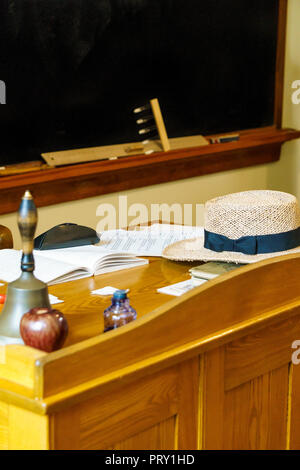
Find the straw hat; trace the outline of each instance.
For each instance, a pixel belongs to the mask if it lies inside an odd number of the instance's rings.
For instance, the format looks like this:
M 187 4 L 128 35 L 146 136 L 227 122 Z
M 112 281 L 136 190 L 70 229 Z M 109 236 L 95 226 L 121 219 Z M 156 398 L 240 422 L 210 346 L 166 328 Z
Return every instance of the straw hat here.
M 241 263 L 250 263 L 281 255 L 300 252 L 300 211 L 297 199 L 293 195 L 282 192 L 266 190 L 257 190 L 235 193 L 213 199 L 205 203 L 205 216 L 204 237 L 180 241 L 166 247 L 163 253 L 164 258 L 180 261 L 219 261 Z

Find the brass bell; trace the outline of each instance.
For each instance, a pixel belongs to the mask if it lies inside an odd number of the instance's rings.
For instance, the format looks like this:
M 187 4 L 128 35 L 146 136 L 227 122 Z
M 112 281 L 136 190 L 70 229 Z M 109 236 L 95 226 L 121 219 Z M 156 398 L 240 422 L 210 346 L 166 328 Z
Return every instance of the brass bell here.
M 39 307 L 45 307 L 50 308 L 50 305 L 47 284 L 37 279 L 33 274 L 34 268 L 34 258 L 33 254 L 34 236 L 37 224 L 37 211 L 32 196 L 29 191 L 26 191 L 21 202 L 18 213 L 18 226 L 20 231 L 22 242 L 21 275 L 18 279 L 10 283 L 7 288 L 6 299 L 0 318 L 0 344 L 10 344 L 23 343 L 20 333 L 19 327 L 22 316 L 32 308 Z

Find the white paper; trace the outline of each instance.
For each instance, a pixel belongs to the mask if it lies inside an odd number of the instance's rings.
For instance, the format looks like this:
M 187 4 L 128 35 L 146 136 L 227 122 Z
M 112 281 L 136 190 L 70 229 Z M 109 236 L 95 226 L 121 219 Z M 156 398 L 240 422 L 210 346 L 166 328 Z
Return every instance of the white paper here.
M 57 304 L 59 303 L 63 303 L 64 301 L 51 294 L 49 294 L 49 300 L 51 305 Z
M 127 230 L 112 230 L 101 233 L 99 246 L 101 246 L 111 251 L 115 251 L 132 254 L 138 256 L 161 256 L 165 247 L 181 240 L 201 237 L 204 235 L 204 231 L 203 227 L 195 227 L 174 225 L 162 224 L 153 224 L 152 226 L 143 228 L 140 230 L 125 231 Z
M 192 279 L 187 279 L 189 280 L 184 281 L 171 285 L 167 286 L 157 289 L 158 292 L 164 294 L 176 296 L 180 296 L 198 286 L 208 281 L 203 279 L 196 280 Z
M 110 286 L 106 286 L 106 287 L 91 291 L 91 294 L 99 295 L 104 296 L 112 295 L 119 289 Z
M 117 288 L 109 286 L 105 286 L 105 287 L 95 290 L 91 291 L 91 293 L 96 295 L 107 296 L 112 295 L 120 288 Z M 127 294 L 130 290 L 131 289 L 126 289 L 125 291 Z

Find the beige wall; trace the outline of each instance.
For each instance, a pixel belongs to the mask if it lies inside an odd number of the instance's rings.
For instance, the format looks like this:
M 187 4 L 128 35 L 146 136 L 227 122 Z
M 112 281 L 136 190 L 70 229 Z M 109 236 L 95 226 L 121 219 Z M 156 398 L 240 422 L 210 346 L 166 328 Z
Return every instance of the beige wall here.
M 218 195 L 244 190 L 255 189 L 274 189 L 286 191 L 296 194 L 300 198 L 300 178 L 299 174 L 300 164 L 300 141 L 284 144 L 281 160 L 277 163 L 226 172 L 137 189 L 121 193 L 128 196 L 128 205 L 135 203 L 144 203 L 149 208 L 152 203 L 163 203 L 172 204 L 178 202 L 182 204 L 198 204 L 203 203 L 207 200 Z M 300 105 L 293 105 L 291 99 L 291 83 L 295 80 L 300 79 L 300 52 L 299 48 L 300 40 L 300 0 L 289 0 L 286 52 L 285 84 L 283 125 L 300 129 Z M 64 222 L 70 222 L 79 223 L 96 228 L 99 219 L 96 215 L 96 210 L 99 204 L 109 203 L 114 205 L 118 211 L 118 193 L 45 207 L 39 209 L 39 220 L 37 234 L 41 233 L 55 225 Z M 16 224 L 16 213 L 0 216 L 0 223 L 7 226 L 13 231 L 16 249 L 21 247 Z

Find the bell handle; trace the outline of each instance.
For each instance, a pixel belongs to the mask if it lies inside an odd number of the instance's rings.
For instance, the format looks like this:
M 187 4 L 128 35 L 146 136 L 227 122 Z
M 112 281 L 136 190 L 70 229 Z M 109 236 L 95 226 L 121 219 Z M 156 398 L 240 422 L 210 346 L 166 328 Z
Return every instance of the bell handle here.
M 30 192 L 26 191 L 23 197 L 19 208 L 18 215 L 18 225 L 21 236 L 22 243 L 22 247 L 21 270 L 24 272 L 34 272 L 34 260 L 33 253 L 34 239 L 34 235 L 36 230 L 37 222 L 37 212 L 36 207 L 34 203 L 33 198 Z

